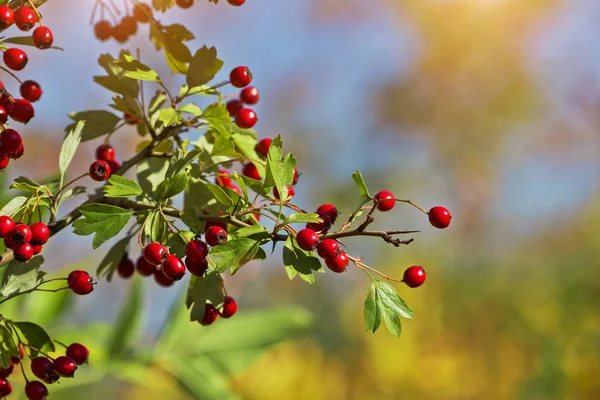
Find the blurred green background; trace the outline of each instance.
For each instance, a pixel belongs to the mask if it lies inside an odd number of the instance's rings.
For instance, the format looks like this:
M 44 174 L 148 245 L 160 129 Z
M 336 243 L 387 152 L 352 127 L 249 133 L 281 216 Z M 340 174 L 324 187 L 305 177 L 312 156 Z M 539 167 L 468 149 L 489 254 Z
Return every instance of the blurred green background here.
M 246 265 L 234 278 L 227 277 L 228 291 L 241 305 L 237 317 L 204 329 L 181 320 L 176 303 L 185 285 L 159 289 L 151 280 L 139 287 L 131 282 L 100 283 L 91 296 L 75 299 L 66 309 L 49 302 L 50 295 L 31 296 L 20 315 L 46 324 L 54 337 L 91 343 L 93 365 L 79 370 L 80 378 L 61 384 L 53 399 L 255 399 L 600 399 L 600 275 L 594 266 L 600 256 L 600 133 L 600 54 L 597 50 L 600 4 L 590 0 L 348 0 L 290 1 L 250 0 L 241 8 L 199 2 L 189 12 L 173 9 L 160 19 L 183 22 L 197 35 L 196 45 L 215 45 L 226 64 L 221 75 L 236 65 L 249 65 L 261 92 L 257 130 L 262 137 L 283 134 L 287 149 L 296 155 L 303 175 L 297 188 L 297 203 L 307 210 L 330 201 L 348 215 L 359 197 L 350 175 L 360 167 L 372 193 L 385 188 L 426 208 L 444 204 L 453 214 L 452 226 L 443 231 L 434 230 L 417 210 L 400 205 L 374 225 L 382 228 L 422 230 L 411 245 L 397 249 L 374 239 L 346 240 L 352 254 L 365 256 L 368 264 L 398 278 L 408 265 L 422 265 L 429 274 L 425 286 L 411 291 L 399 284 L 399 293 L 415 311 L 415 320 L 404 322 L 402 338 L 395 339 L 382 329 L 372 336 L 365 331 L 362 310 L 369 281 L 357 268 L 340 275 L 318 275 L 314 288 L 299 280 L 288 281 L 277 251 L 267 263 Z M 62 0 L 48 6 L 43 21 L 55 30 L 56 43 L 66 52 L 34 52 L 26 77 L 40 81 L 46 92 L 25 132 L 26 155 L 4 178 L 25 174 L 39 180 L 54 168 L 67 112 L 104 107 L 111 97 L 93 84 L 90 76 L 100 72 L 95 59 L 102 51 L 116 53 L 118 45 L 95 43 L 87 19 L 92 3 Z M 73 263 L 84 257 L 78 266 L 93 271 L 110 244 L 91 255 L 90 238 L 75 238 L 65 230 L 44 252 L 49 270 L 73 270 Z M 111 353 L 111 343 L 120 335 L 114 326 L 122 305 L 140 303 L 140 315 L 122 318 L 140 323 L 125 335 L 127 345 L 123 353 Z M 182 78 L 169 76 L 161 56 L 154 53 L 143 32 L 126 47 L 141 48 L 143 61 L 156 67 L 168 85 L 179 85 Z M 115 135 L 122 159 L 132 152 L 139 139 L 132 130 Z M 72 169 L 85 169 L 96 142 L 83 145 Z M 61 22 L 68 7 L 70 15 L 84 15 L 66 24 Z

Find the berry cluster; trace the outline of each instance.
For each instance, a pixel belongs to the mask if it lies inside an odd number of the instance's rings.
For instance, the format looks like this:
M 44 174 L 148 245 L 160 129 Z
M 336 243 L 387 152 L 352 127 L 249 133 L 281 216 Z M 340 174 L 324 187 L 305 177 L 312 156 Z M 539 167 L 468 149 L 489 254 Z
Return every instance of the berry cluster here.
M 95 181 L 104 181 L 108 179 L 113 171 L 114 173 L 120 168 L 121 164 L 116 159 L 116 153 L 114 147 L 107 143 L 99 146 L 96 150 L 95 157 L 96 155 L 96 160 L 90 165 L 89 172 L 90 177 Z
M 39 254 L 42 250 L 43 245 L 47 243 L 50 235 L 50 231 L 47 225 L 42 222 L 38 222 L 34 223 L 30 226 L 23 223 L 15 223 L 11 217 L 7 216 L 0 216 L 0 237 L 3 238 L 5 247 L 13 250 L 15 259 L 20 262 L 25 262 L 31 259 L 34 255 Z
M 95 282 L 88 272 L 81 270 L 74 270 L 68 275 L 67 280 L 69 288 L 77 295 L 87 295 L 93 291 Z
M 251 108 L 245 107 L 245 105 L 256 105 L 259 101 L 259 94 L 257 88 L 249 86 L 252 80 L 252 75 L 247 66 L 240 66 L 233 69 L 230 73 L 230 81 L 231 85 L 237 88 L 243 88 L 239 95 L 239 99 L 230 100 L 226 105 L 227 109 L 230 115 L 234 120 L 237 126 L 243 129 L 249 129 L 253 127 L 258 120 L 257 115 Z

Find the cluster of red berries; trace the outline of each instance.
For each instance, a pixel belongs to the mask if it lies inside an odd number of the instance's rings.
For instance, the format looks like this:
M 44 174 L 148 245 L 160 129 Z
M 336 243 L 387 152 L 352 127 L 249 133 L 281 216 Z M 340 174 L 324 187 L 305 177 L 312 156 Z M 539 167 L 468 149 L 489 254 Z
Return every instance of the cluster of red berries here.
M 27 6 L 23 6 L 14 11 L 9 7 L 4 5 L 0 7 L 0 31 L 5 29 L 14 23 L 20 31 L 29 31 L 38 23 L 38 14 L 36 10 Z M 24 69 L 28 61 L 28 56 L 24 51 L 18 48 L 10 48 L 3 51 L 3 60 L 6 66 L 10 69 L 18 71 Z M 53 35 L 50 29 L 42 25 L 40 20 L 40 26 L 35 29 L 32 34 L 32 39 L 35 46 L 40 49 L 47 49 L 51 47 L 53 43 Z
M 193 6 L 194 2 L 194 0 L 176 0 L 176 4 L 181 8 L 183 9 L 187 9 Z M 230 5 L 235 6 L 240 6 L 244 4 L 246 0 L 227 0 Z
M 68 275 L 67 280 L 69 288 L 77 295 L 87 295 L 93 291 L 95 282 L 88 272 L 81 270 L 74 270 Z
M 0 237 L 4 239 L 4 244 L 6 248 L 13 250 L 15 259 L 21 262 L 29 261 L 34 255 L 39 254 L 42 250 L 43 245 L 47 243 L 50 233 L 48 226 L 41 222 L 34 223 L 30 226 L 23 223 L 15 223 L 11 217 L 7 216 L 0 216 Z
M 101 144 L 96 150 L 96 160 L 90 165 L 89 172 L 90 177 L 95 181 L 104 181 L 108 179 L 112 173 L 117 171 L 121 165 L 116 159 L 116 152 L 113 146 L 109 144 Z
M 152 7 L 145 3 L 136 3 L 132 11 L 131 15 L 127 14 L 121 18 L 118 24 L 113 26 L 108 20 L 103 19 L 97 22 L 94 26 L 94 33 L 97 39 L 104 41 L 113 38 L 120 43 L 124 43 L 130 38 L 137 33 L 138 27 L 138 23 L 148 23 L 153 17 Z
M 240 66 L 233 69 L 230 73 L 230 81 L 231 85 L 237 88 L 243 88 L 240 93 L 239 98 L 230 101 L 225 105 L 230 115 L 234 120 L 237 126 L 243 129 L 250 129 L 255 125 L 258 119 L 255 111 L 243 105 L 253 105 L 258 103 L 259 99 L 258 89 L 254 87 L 248 86 L 252 80 L 252 75 L 247 66 Z
M 45 383 L 38 381 L 28 381 L 25 387 L 25 391 L 26 397 L 30 400 L 44 400 L 48 395 L 48 390 L 45 384 L 52 384 L 58 381 L 62 377 L 69 378 L 73 377 L 78 365 L 88 364 L 89 351 L 86 346 L 78 343 L 74 343 L 66 348 L 66 356 L 60 356 L 54 359 L 44 356 L 40 356 L 33 359 L 30 366 L 33 375 Z M 12 387 L 10 383 L 6 378 L 11 375 L 14 369 L 14 365 L 19 363 L 22 360 L 14 356 L 8 368 L 4 369 L 0 369 L 0 397 L 8 396 L 12 391 Z M 21 359 L 24 355 L 22 351 Z

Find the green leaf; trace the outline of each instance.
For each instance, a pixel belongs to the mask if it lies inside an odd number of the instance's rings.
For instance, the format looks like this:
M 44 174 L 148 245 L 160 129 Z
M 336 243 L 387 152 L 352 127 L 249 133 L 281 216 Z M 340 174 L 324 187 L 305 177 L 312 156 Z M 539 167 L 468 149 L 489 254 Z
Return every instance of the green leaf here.
M 236 238 L 241 238 L 245 237 L 250 238 L 254 240 L 264 242 L 262 241 L 267 241 L 271 239 L 271 234 L 268 229 L 261 225 L 255 225 L 246 227 L 237 230 L 231 235 Z
M 203 152 L 198 149 L 194 149 L 184 155 L 183 150 L 178 150 L 169 161 L 169 167 L 165 176 L 167 179 L 172 177 L 185 169 L 189 165 L 195 161 L 198 156 Z
M 315 213 L 291 213 L 285 220 L 282 224 L 301 223 L 323 222 L 319 215 Z
M 88 111 L 76 112 L 68 114 L 68 118 L 76 122 L 65 127 L 67 132 L 74 129 L 79 121 L 85 121 L 85 125 L 83 128 L 81 135 L 81 140 L 85 142 L 105 135 L 114 132 L 115 128 L 121 119 L 120 117 L 106 110 L 90 110 Z
M 215 271 L 210 269 L 201 277 L 193 276 L 190 280 L 186 298 L 186 308 L 191 309 L 190 316 L 190 321 L 201 321 L 205 312 L 205 305 L 208 300 L 216 307 L 222 304 L 224 299 L 223 286 L 221 276 Z
M 368 331 L 372 334 L 377 330 L 381 323 L 381 319 L 382 317 L 380 313 L 377 305 L 378 301 L 377 294 L 377 285 L 373 282 L 369 289 L 365 302 L 364 307 L 364 314 L 366 327 Z
M 199 233 L 203 231 L 203 226 L 201 222 L 200 222 L 192 209 L 186 208 L 183 214 L 180 218 L 183 223 L 194 232 Z
M 194 87 L 206 84 L 212 80 L 221 68 L 223 65 L 223 61 L 217 58 L 217 51 L 215 47 L 208 48 L 207 46 L 204 46 L 197 50 L 192 59 L 189 65 L 186 77 L 186 84 L 190 87 Z
M 188 103 L 183 105 L 178 108 L 180 112 L 187 113 L 196 116 L 201 116 L 202 112 L 201 108 L 196 105 L 192 103 Z
M 238 238 L 218 245 L 212 248 L 211 249 L 209 254 L 210 260 L 217 272 L 223 272 L 230 270 L 232 276 L 243 266 L 253 259 L 254 256 L 260 247 L 260 242 L 249 238 Z
M 18 357 L 19 355 L 19 351 L 16 344 L 12 334 L 10 330 L 3 325 L 0 325 L 0 369 L 8 368 L 11 363 L 11 359 L 13 356 Z
M 185 26 L 180 24 L 176 23 L 167 26 L 163 26 L 164 31 L 165 29 L 166 34 L 180 41 L 190 41 L 195 39 L 194 34 L 188 30 Z
M 125 177 L 117 175 L 111 175 L 108 180 L 108 184 L 103 187 L 103 192 L 105 197 L 114 198 L 124 198 L 138 196 L 143 193 L 142 188 L 135 182 Z
M 74 129 L 70 131 L 64 139 L 59 157 L 59 168 L 61 176 L 60 179 L 61 188 L 64 180 L 64 176 L 69 166 L 82 139 L 81 134 L 85 124 L 85 121 L 78 121 Z
M 130 346 L 138 342 L 139 331 L 142 324 L 143 288 L 141 278 L 135 277 L 133 283 L 128 289 L 128 295 L 116 321 L 113 334 L 108 343 L 108 356 L 113 357 L 126 354 Z
M 187 185 L 188 180 L 188 176 L 185 171 L 181 171 L 174 176 L 170 178 L 165 179 L 158 187 L 155 195 L 157 200 L 161 201 L 172 198 L 185 190 Z
M 86 193 L 87 189 L 86 187 L 81 186 L 77 186 L 70 189 L 68 189 L 61 193 L 57 202 L 57 207 L 61 205 L 64 201 L 72 197 L 74 197 L 78 195 Z
M 100 279 L 108 274 L 107 280 L 110 282 L 114 273 L 122 259 L 125 254 L 128 244 L 131 239 L 131 235 L 125 238 L 118 241 L 107 253 L 103 259 L 98 266 L 96 274 L 98 279 Z
M 43 277 L 46 273 L 39 270 L 44 261 L 43 256 L 36 256 L 26 263 L 21 263 L 17 261 L 13 261 L 9 263 L 4 274 L 2 286 L 0 291 L 0 295 L 6 297 L 32 289 L 42 282 Z
M 151 100 L 148 107 L 148 115 L 151 116 L 159 110 L 164 104 L 166 102 L 167 96 L 165 93 L 158 91 Z
M 3 38 L 2 41 L 4 43 L 8 43 L 28 46 L 37 47 L 33 41 L 33 39 L 31 35 L 27 36 L 23 36 L 7 38 Z M 62 51 L 64 51 L 64 49 L 60 47 L 56 46 L 51 46 L 50 49 L 54 49 Z
M 9 189 L 15 189 L 30 193 L 37 193 L 41 185 L 33 181 L 28 178 L 21 176 L 14 180 L 15 183 L 10 186 Z
M 97 248 L 108 240 L 120 233 L 126 225 L 133 214 L 132 212 L 116 206 L 94 203 L 95 204 L 84 205 L 78 208 L 84 218 L 76 220 L 74 224 L 74 233 L 78 235 L 85 236 L 96 233 L 93 239 L 93 249 Z
M 298 273 L 302 279 L 312 285 L 315 281 L 313 271 L 317 271 L 322 268 L 319 259 L 316 258 L 313 253 L 306 252 L 299 248 L 294 237 L 288 236 L 283 248 L 283 263 L 289 278 L 293 279 Z
M 231 136 L 235 145 L 237 149 L 255 165 L 261 177 L 265 177 L 265 165 L 260 161 L 255 149 L 256 143 L 257 145 L 257 140 L 251 136 L 243 135 L 239 133 L 233 133 Z
M 28 198 L 23 196 L 17 196 L 10 200 L 0 211 L 0 215 L 12 216 L 14 214 L 27 202 Z
M 202 117 L 205 119 L 213 126 L 222 133 L 222 125 L 231 124 L 231 118 L 228 112 L 224 103 L 215 103 L 208 106 L 203 112 Z
M 403 301 L 392 286 L 385 282 L 380 280 L 373 280 L 366 299 L 364 309 L 366 329 L 373 334 L 378 328 L 383 320 L 389 332 L 398 338 L 402 333 L 400 317 L 409 318 L 413 318 L 414 314 L 412 309 Z
M 361 195 L 359 204 L 355 211 L 352 215 L 350 221 L 352 221 L 363 213 L 360 211 L 365 204 L 372 200 L 372 196 L 370 194 L 362 176 L 359 170 L 356 170 L 352 176 L 355 183 L 359 189 Z
M 167 159 L 159 158 L 150 158 L 140 162 L 137 167 L 137 179 L 144 192 L 145 193 L 150 194 L 155 193 L 158 187 L 164 180 L 169 166 L 169 162 Z
M 404 318 L 411 319 L 414 317 L 414 312 L 404 301 L 398 294 L 394 288 L 389 284 L 385 282 L 380 280 L 376 280 L 376 283 L 378 291 L 378 296 L 379 302 L 392 312 Z
M 149 238 L 150 242 L 155 242 L 159 240 L 163 231 L 164 225 L 164 221 L 159 211 L 155 210 L 150 213 L 148 218 L 144 227 L 144 233 L 147 238 Z
M 126 53 L 122 53 L 120 59 L 115 61 L 115 64 L 122 68 L 125 72 L 123 75 L 132 79 L 148 81 L 160 82 L 160 78 L 156 72 L 146 65 L 140 62 L 134 57 L 130 54 Z
M 292 184 L 293 180 L 294 169 L 296 164 L 296 160 L 291 153 L 282 158 L 282 152 L 283 142 L 279 134 L 273 141 L 269 149 L 267 160 L 266 177 L 264 185 L 266 187 L 270 187 L 275 186 L 280 194 L 280 198 L 283 200 L 288 198 L 288 187 Z
M 31 322 L 12 322 L 22 333 L 28 343 L 31 347 L 29 348 L 32 359 L 38 356 L 38 350 L 46 353 L 55 351 L 55 347 L 50 337 L 43 328 L 36 324 Z
M 159 11 L 164 12 L 168 9 L 173 7 L 175 4 L 175 0 L 152 0 L 152 4 L 153 8 Z
M 222 187 L 208 182 L 204 182 L 206 187 L 213 195 L 217 202 L 224 205 L 228 207 L 234 206 L 235 204 L 231 197 L 227 193 Z
M 165 127 L 169 126 L 173 124 L 179 124 L 183 121 L 183 117 L 180 111 L 171 107 L 160 110 L 159 114 L 158 119 Z M 156 125 L 155 128 L 159 128 Z
M 192 95 L 202 95 L 206 96 L 213 95 L 219 95 L 219 91 L 211 86 L 209 85 L 202 85 L 195 87 L 190 88 L 185 84 L 180 87 L 179 95 L 180 97 Z

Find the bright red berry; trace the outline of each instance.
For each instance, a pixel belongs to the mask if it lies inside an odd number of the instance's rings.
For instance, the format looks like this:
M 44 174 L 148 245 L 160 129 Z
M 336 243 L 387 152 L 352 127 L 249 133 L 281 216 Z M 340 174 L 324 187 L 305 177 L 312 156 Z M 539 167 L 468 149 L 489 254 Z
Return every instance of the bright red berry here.
M 421 266 L 412 266 L 405 270 L 403 277 L 403 281 L 407 286 L 411 288 L 415 288 L 421 286 L 425 282 L 426 278 L 426 273 Z
M 8 155 L 4 152 L 0 150 L 0 171 L 3 171 L 8 166 L 10 159 Z
M 258 142 L 256 146 L 255 147 L 255 151 L 259 154 L 266 158 L 268 154 L 269 149 L 272 143 L 272 139 L 268 138 L 265 138 Z
M 249 129 L 253 127 L 256 123 L 258 119 L 256 113 L 252 109 L 248 108 L 242 108 L 236 113 L 235 118 L 235 122 L 237 126 L 243 129 Z
M 144 247 L 143 254 L 145 259 L 151 264 L 156 266 L 161 264 L 166 258 L 168 254 L 166 247 L 159 243 L 155 242 L 149 244 Z
M 445 208 L 440 206 L 432 207 L 428 213 L 431 225 L 439 229 L 447 228 L 450 224 L 452 216 L 449 211 Z
M 23 143 L 21 135 L 14 129 L 8 128 L 3 131 L 0 135 L 0 145 L 3 151 L 7 153 L 16 152 Z
M 32 359 L 31 365 L 31 369 L 33 374 L 38 378 L 43 380 L 47 378 L 49 374 L 51 374 L 53 366 L 53 362 L 49 358 L 42 356 Z
M 294 167 L 293 180 L 292 185 L 296 185 L 298 182 L 299 178 L 301 174 L 298 171 L 296 167 Z
M 111 175 L 117 172 L 119 169 L 121 165 L 118 161 L 114 160 L 109 160 L 107 162 L 110 168 L 110 171 Z
M 201 276 L 205 273 L 208 268 L 208 260 L 205 258 L 200 258 L 200 259 L 187 256 L 185 262 L 186 267 L 191 274 L 197 276 Z
M 220 186 L 229 186 L 232 184 L 232 180 L 229 176 L 231 175 L 225 170 L 221 169 L 220 171 L 219 169 L 216 179 L 216 184 Z
M 148 262 L 142 255 L 141 257 L 139 257 L 136 263 L 136 269 L 140 275 L 144 276 L 148 276 L 152 275 L 156 272 L 157 268 L 156 265 L 153 265 Z
M 193 4 L 194 0 L 176 0 L 176 4 L 181 8 L 183 9 L 187 9 L 190 8 Z
M 33 31 L 32 35 L 32 39 L 35 46 L 39 49 L 47 49 L 51 47 L 53 43 L 53 33 L 48 27 L 44 26 L 39 26 Z
M 109 164 L 106 161 L 98 160 L 93 162 L 90 166 L 89 171 L 90 177 L 95 181 L 105 181 L 109 177 L 111 172 Z
M 318 232 L 327 231 L 330 227 L 331 225 L 331 221 L 328 215 L 323 212 L 317 212 L 322 221 L 323 222 L 315 222 L 307 223 L 306 228 L 311 229 L 316 232 Z
M 166 287 L 168 287 L 174 284 L 173 280 L 166 276 L 160 268 L 157 268 L 153 275 L 154 277 L 155 282 L 161 286 Z
M 245 0 L 228 0 L 228 3 L 233 6 L 240 6 L 244 4 L 245 2 Z
M 82 295 L 87 295 L 93 291 L 93 280 L 91 276 L 85 271 L 79 270 L 75 270 L 70 273 L 68 277 L 68 284 L 71 289 L 75 294 Z
M 64 377 L 73 377 L 75 372 L 77 368 L 77 364 L 74 360 L 69 357 L 65 356 L 60 356 L 56 358 L 53 364 L 53 369 L 59 376 Z
M 0 125 L 2 125 L 6 123 L 8 119 L 8 113 L 4 107 L 0 106 Z
M 345 252 L 341 250 L 336 257 L 330 260 L 326 260 L 326 264 L 328 268 L 332 271 L 337 273 L 341 273 L 345 271 L 348 264 L 349 264 L 349 260 Z
M 48 227 L 45 223 L 37 222 L 31 225 L 32 237 L 30 241 L 31 245 L 42 245 L 46 244 L 50 236 L 50 232 Z
M 28 57 L 26 53 L 22 50 L 18 48 L 10 48 L 3 52 L 3 60 L 7 67 L 12 70 L 19 71 L 24 69 L 28 62 Z M 6 110 L 10 113 L 8 109 Z
M 14 101 L 9 95 L 5 94 L 4 94 L 0 96 L 0 106 L 5 109 L 5 110 L 9 115 L 12 110 L 13 106 L 13 101 Z
M 208 245 L 212 246 L 216 246 L 219 244 L 227 242 L 228 238 L 228 235 L 226 230 L 220 227 L 216 226 L 212 226 L 205 230 L 205 239 Z
M 22 99 L 14 99 L 13 107 L 9 115 L 12 119 L 16 121 L 21 123 L 26 124 L 35 116 L 35 111 L 33 106 L 28 100 Z
M 15 224 L 12 218 L 8 216 L 0 216 L 0 238 L 4 238 L 7 235 L 14 229 L 15 225 Z
M 144 3 L 137 3 L 134 7 L 132 13 L 134 17 L 137 21 L 141 23 L 145 23 L 149 22 L 152 16 L 152 9 L 148 4 Z
M 306 251 L 311 251 L 315 249 L 319 243 L 319 236 L 312 229 L 306 228 L 299 231 L 296 236 L 296 240 L 300 248 Z
M 129 256 L 125 255 L 124 256 L 117 266 L 117 271 L 120 276 L 125 279 L 130 277 L 134 274 L 135 270 L 135 266 L 132 260 L 127 257 Z
M 89 351 L 86 346 L 79 343 L 73 343 L 67 347 L 66 352 L 66 356 L 73 360 L 77 365 L 88 364 Z
M 108 162 L 115 159 L 116 152 L 115 151 L 114 147 L 109 144 L 103 144 L 99 146 L 98 146 L 95 153 L 97 161 L 98 160 Z
M 207 256 L 209 251 L 208 246 L 204 241 L 198 239 L 194 239 L 187 244 L 186 249 L 186 256 L 191 258 L 202 259 Z
M 120 23 L 120 28 L 124 30 L 127 34 L 129 36 L 130 36 L 134 35 L 137 31 L 137 23 L 136 19 L 132 16 L 124 16 Z
M 295 190 L 293 186 L 288 186 L 287 189 L 287 198 L 284 200 L 282 201 L 286 202 L 290 200 L 295 194 Z M 273 189 L 273 193 L 274 197 L 278 200 L 282 200 L 280 198 L 280 194 L 277 188 L 275 186 Z
M 226 108 L 228 112 L 231 117 L 235 117 L 235 116 L 239 110 L 243 108 L 243 104 L 240 100 L 234 99 L 226 103 Z
M 14 22 L 14 12 L 10 7 L 3 5 L 1 6 L 0 7 L 0 30 L 4 30 Z
M 36 245 L 38 246 L 33 246 L 33 255 L 37 255 L 37 254 L 41 253 L 42 249 L 43 251 L 43 246 L 41 245 Z
M 8 157 L 11 159 L 19 159 L 24 153 L 24 146 L 22 143 L 21 145 L 17 151 L 15 152 L 7 153 Z
M 340 251 L 339 243 L 335 240 L 331 239 L 325 239 L 320 242 L 317 248 L 318 255 L 326 261 L 335 259 L 338 255 Z
M 182 279 L 186 272 L 186 268 L 183 262 L 177 256 L 173 255 L 168 255 L 163 263 L 162 262 L 161 268 L 162 272 L 170 279 L 174 281 L 178 281 Z
M 243 168 L 243 175 L 252 179 L 258 180 L 262 179 L 261 178 L 260 174 L 257 168 L 253 163 L 249 162 L 249 163 L 245 164 Z
M 110 22 L 106 20 L 101 20 L 94 25 L 94 33 L 97 39 L 101 41 L 105 41 L 107 40 L 112 36 L 113 28 Z
M 45 400 L 48 394 L 48 390 L 46 386 L 42 383 L 38 381 L 31 381 L 26 384 L 25 389 L 25 394 L 29 400 Z
M 238 307 L 236 302 L 233 297 L 227 296 L 224 298 L 224 302 L 222 310 L 220 313 L 221 317 L 225 318 L 229 318 L 233 316 L 237 311 Z
M 0 397 L 4 397 L 7 396 L 12 393 L 12 386 L 8 380 L 1 378 L 0 379 Z
M 252 75 L 248 67 L 244 66 L 239 66 L 235 68 L 230 72 L 230 81 L 233 86 L 237 88 L 242 88 L 247 86 L 251 83 L 252 79 Z
M 28 225 L 21 223 L 17 223 L 10 234 L 9 234 L 12 242 L 14 245 L 18 245 L 26 243 L 30 243 L 32 237 L 32 233 L 31 229 Z
M 14 366 L 12 362 L 11 362 L 7 368 L 0 368 L 0 379 L 3 379 L 8 377 L 9 376 L 10 376 L 14 369 Z
M 215 322 L 219 315 L 218 311 L 212 304 L 206 303 L 205 308 L 205 313 L 200 323 L 205 326 L 210 325 Z
M 37 20 L 35 12 L 32 8 L 24 6 L 18 9 L 14 14 L 15 25 L 22 31 L 29 31 L 36 24 Z
M 374 196 L 375 200 L 378 201 L 377 205 L 377 209 L 383 212 L 393 209 L 396 203 L 394 199 L 394 195 L 391 192 L 383 190 L 385 191 L 381 191 Z
M 23 98 L 31 102 L 34 102 L 39 100 L 43 92 L 41 86 L 36 82 L 32 80 L 25 80 L 20 86 L 20 93 Z
M 236 186 L 232 184 L 224 186 L 232 190 L 238 194 L 238 195 L 242 196 L 242 191 Z
M 240 99 L 244 104 L 253 105 L 258 103 L 260 99 L 259 93 L 257 88 L 252 86 L 251 86 L 244 88 L 240 93 Z
M 319 206 L 316 211 L 318 213 L 323 213 L 328 215 L 332 224 L 334 224 L 336 220 L 339 213 L 337 209 L 334 205 L 330 204 L 324 204 L 320 206 Z
M 28 261 L 32 258 L 34 254 L 34 250 L 32 245 L 28 243 L 23 243 L 25 244 L 15 245 L 13 249 L 15 261 L 16 260 L 20 262 L 24 262 Z

